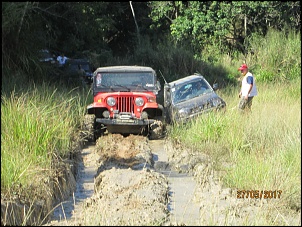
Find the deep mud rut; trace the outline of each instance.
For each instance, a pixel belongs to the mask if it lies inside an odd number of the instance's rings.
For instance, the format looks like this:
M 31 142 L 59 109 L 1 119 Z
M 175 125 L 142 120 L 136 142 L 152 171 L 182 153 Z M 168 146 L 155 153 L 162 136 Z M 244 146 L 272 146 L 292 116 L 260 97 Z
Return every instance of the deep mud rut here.
M 267 220 L 259 214 L 264 209 L 275 209 L 279 208 L 266 200 L 236 199 L 236 191 L 223 187 L 216 172 L 211 167 L 211 161 L 207 156 L 171 143 L 167 140 L 149 140 L 145 137 L 131 135 L 126 137 L 116 134 L 110 134 L 97 140 L 96 144 L 88 144 L 81 152 L 83 162 L 79 165 L 76 191 L 68 200 L 60 203 L 54 211 L 51 221 L 45 225 L 51 226 L 66 225 L 76 226 L 81 225 L 166 225 L 245 225 L 249 224 L 260 225 Z M 276 217 L 274 225 L 283 224 L 284 215 Z M 291 220 L 289 216 L 285 220 Z
M 169 218 L 170 224 L 178 225 L 182 224 L 189 225 L 198 225 L 199 216 L 199 207 L 194 198 L 195 193 L 197 186 L 192 176 L 191 176 L 186 173 L 180 173 L 173 168 L 169 163 L 168 156 L 164 146 L 165 142 L 164 140 L 158 141 L 153 140 L 148 142 L 152 150 L 155 170 L 165 175 L 168 181 L 169 187 L 169 195 L 168 208 L 170 216 Z

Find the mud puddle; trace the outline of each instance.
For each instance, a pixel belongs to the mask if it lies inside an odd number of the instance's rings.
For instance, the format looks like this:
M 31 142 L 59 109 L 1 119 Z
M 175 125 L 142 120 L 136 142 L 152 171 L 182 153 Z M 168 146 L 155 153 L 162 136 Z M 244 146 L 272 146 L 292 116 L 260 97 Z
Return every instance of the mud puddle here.
M 75 220 L 76 222 L 77 216 L 81 212 L 82 208 L 82 204 L 89 198 L 93 195 L 94 191 L 94 178 L 97 171 L 97 165 L 96 160 L 97 162 L 98 156 L 93 153 L 94 145 L 90 144 L 84 147 L 81 154 L 83 162 L 79 163 L 77 174 L 77 180 L 76 189 L 73 195 L 72 195 L 66 200 L 57 205 L 53 212 L 52 221 L 62 222 L 63 221 L 68 222 L 66 221 Z

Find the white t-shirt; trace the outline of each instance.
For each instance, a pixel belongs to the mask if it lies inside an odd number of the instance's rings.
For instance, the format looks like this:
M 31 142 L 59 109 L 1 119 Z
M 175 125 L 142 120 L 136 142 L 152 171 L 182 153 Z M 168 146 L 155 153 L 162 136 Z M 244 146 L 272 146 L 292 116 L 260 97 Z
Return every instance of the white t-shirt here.
M 257 95 L 257 88 L 256 84 L 255 79 L 251 73 L 249 71 L 244 77 L 242 80 L 242 85 L 241 90 L 242 96 L 246 96 L 247 95 L 249 90 L 250 84 L 253 84 L 252 90 L 251 90 L 249 95 L 248 96 L 248 97 L 252 97 Z
M 62 65 L 65 64 L 67 59 L 68 59 L 66 56 L 62 57 L 63 56 L 59 56 L 58 55 L 57 60 L 61 66 Z

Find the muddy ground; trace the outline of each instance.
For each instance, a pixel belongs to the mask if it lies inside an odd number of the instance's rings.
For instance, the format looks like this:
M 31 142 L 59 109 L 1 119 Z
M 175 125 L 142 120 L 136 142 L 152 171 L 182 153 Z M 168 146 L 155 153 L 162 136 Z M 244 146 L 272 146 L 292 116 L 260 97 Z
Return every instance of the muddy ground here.
M 87 143 L 81 151 L 76 173 L 76 181 L 71 179 L 65 181 L 74 183 L 65 184 L 65 188 L 69 195 L 49 215 L 50 219 L 44 226 L 83 226 L 92 225 L 97 226 L 110 225 L 161 225 L 165 226 L 178 225 L 293 225 L 301 225 L 301 211 L 295 212 L 284 209 L 278 200 L 256 199 L 237 199 L 236 189 L 225 188 L 220 180 L 221 174 L 212 169 L 211 157 L 196 151 L 188 149 L 178 144 L 173 143 L 167 139 L 149 140 L 145 137 L 131 135 L 127 137 L 117 134 L 110 134 L 100 138 L 94 143 Z M 66 174 L 72 178 L 72 174 Z M 74 190 L 70 189 L 74 186 Z
M 179 144 L 173 144 L 168 140 L 164 139 L 158 140 L 149 140 L 145 137 L 132 135 L 125 137 L 118 134 L 111 134 L 100 139 L 94 145 L 90 144 L 83 149 L 83 166 L 79 172 L 79 182 L 76 196 L 72 196 L 70 205 L 58 207 L 52 219 L 47 225 L 251 225 L 260 225 L 264 224 L 279 225 L 301 225 L 299 214 L 282 211 L 282 204 L 278 204 L 278 200 L 237 199 L 236 190 L 223 187 L 219 174 L 212 169 L 210 157 L 198 152 L 187 149 Z M 83 200 L 74 201 L 82 196 Z M 68 209 L 70 213 L 66 215 Z

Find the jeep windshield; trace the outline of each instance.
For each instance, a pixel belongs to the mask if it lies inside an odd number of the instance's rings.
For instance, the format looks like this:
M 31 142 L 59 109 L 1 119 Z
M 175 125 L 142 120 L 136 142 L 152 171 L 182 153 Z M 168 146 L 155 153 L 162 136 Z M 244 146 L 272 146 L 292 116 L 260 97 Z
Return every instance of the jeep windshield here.
M 189 81 L 185 83 L 181 84 L 178 85 L 172 88 L 172 99 L 174 104 L 175 104 L 191 99 L 195 97 L 200 96 L 213 92 L 213 90 L 211 87 L 205 80 L 201 79 L 202 80 Z
M 155 77 L 153 73 L 151 72 L 118 72 L 120 73 L 114 72 L 105 72 L 103 73 L 99 71 L 95 77 L 95 83 L 97 88 L 102 88 L 107 87 L 114 88 L 126 88 L 133 91 L 152 91 L 156 89 Z

